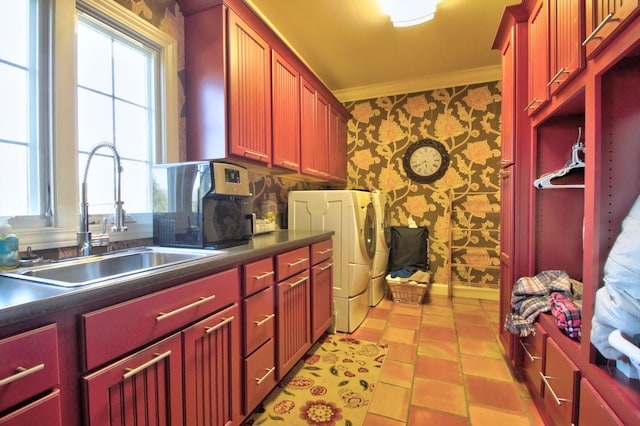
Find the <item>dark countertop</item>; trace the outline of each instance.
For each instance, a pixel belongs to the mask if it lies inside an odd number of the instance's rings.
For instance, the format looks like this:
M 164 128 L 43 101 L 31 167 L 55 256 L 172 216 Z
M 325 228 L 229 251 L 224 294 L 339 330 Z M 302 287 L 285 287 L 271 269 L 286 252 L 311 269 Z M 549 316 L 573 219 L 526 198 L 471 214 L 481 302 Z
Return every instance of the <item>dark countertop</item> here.
M 0 326 L 6 325 L 57 312 L 79 305 L 135 291 L 139 293 L 155 291 L 240 265 L 249 261 L 325 240 L 333 235 L 333 232 L 325 232 L 280 230 L 267 234 L 256 236 L 246 245 L 221 250 L 219 255 L 153 271 L 130 275 L 123 279 L 102 282 L 81 287 L 62 287 L 0 276 Z

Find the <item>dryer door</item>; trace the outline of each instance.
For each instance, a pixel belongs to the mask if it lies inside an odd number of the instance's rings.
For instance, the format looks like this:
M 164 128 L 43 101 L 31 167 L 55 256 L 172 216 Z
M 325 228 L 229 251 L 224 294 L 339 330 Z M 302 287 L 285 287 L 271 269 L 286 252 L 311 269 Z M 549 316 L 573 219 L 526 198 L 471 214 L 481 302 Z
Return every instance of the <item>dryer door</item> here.
M 376 249 L 376 229 L 375 212 L 373 204 L 369 203 L 366 208 L 364 227 L 364 239 L 365 249 L 367 254 L 370 259 L 373 259 Z

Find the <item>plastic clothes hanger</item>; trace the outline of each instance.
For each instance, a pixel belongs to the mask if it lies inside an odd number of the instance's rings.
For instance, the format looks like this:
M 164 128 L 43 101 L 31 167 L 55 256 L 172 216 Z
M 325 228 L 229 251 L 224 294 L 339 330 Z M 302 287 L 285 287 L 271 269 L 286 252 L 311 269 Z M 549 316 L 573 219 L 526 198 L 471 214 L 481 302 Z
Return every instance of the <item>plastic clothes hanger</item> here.
M 584 157 L 585 153 L 585 148 L 584 144 L 581 140 L 582 129 L 580 127 L 577 141 L 572 146 L 572 152 L 571 159 L 567 162 L 563 168 L 557 170 L 543 175 L 534 181 L 533 186 L 539 189 L 577 188 L 585 188 L 584 184 L 556 184 L 552 183 L 552 180 L 565 176 L 577 169 L 584 169 L 585 165 L 579 154 L 581 152 Z

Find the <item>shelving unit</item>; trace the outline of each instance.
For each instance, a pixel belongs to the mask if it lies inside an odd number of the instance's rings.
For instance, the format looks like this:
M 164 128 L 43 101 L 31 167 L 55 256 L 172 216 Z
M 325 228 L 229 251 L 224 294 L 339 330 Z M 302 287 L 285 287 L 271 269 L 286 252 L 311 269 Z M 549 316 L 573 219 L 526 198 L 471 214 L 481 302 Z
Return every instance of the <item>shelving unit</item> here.
M 566 0 L 522 0 L 520 4 L 506 8 L 494 45 L 503 55 L 503 85 L 508 103 L 503 105 L 503 144 L 513 151 L 503 151 L 504 162 L 501 210 L 513 214 L 501 224 L 501 313 L 508 312 L 511 288 L 519 277 L 532 276 L 544 270 L 561 269 L 583 284 L 582 339 L 577 343 L 559 330 L 553 317 L 543 314 L 538 318 L 540 364 L 523 361 L 523 352 L 529 341 L 501 332 L 501 340 L 515 368 L 525 367 L 527 388 L 549 424 L 612 425 L 640 424 L 640 381 L 628 378 L 615 368 L 615 363 L 604 359 L 590 342 L 591 322 L 594 313 L 595 293 L 603 284 L 603 271 L 609 252 L 621 230 L 621 223 L 640 192 L 640 137 L 640 1 Z M 537 189 L 532 183 L 544 173 L 563 167 L 575 141 L 578 127 L 583 129 L 585 151 L 583 176 L 569 177 L 567 188 Z M 533 110 L 527 107 L 530 87 L 541 87 L 531 82 L 558 72 L 532 73 L 529 54 L 533 49 L 536 57 L 543 55 L 550 67 L 563 63 L 577 63 L 570 76 L 557 85 L 551 81 L 547 99 Z M 531 25 L 531 17 L 540 13 L 540 7 L 548 8 L 548 32 L 544 38 Z M 559 371 L 572 373 L 538 385 L 541 376 L 554 376 Z M 551 398 L 554 393 L 561 398 L 559 403 Z

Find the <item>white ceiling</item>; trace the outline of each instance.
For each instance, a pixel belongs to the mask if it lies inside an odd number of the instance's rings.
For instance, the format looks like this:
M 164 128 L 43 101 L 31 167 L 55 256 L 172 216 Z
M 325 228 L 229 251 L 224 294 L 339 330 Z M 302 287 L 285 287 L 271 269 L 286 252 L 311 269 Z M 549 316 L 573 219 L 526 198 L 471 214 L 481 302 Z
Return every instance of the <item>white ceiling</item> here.
M 244 0 L 263 17 L 298 54 L 340 100 L 344 101 L 413 92 L 500 79 L 500 53 L 491 48 L 505 5 L 520 3 L 520 0 L 440 0 L 434 20 L 412 27 L 394 28 L 375 0 Z

